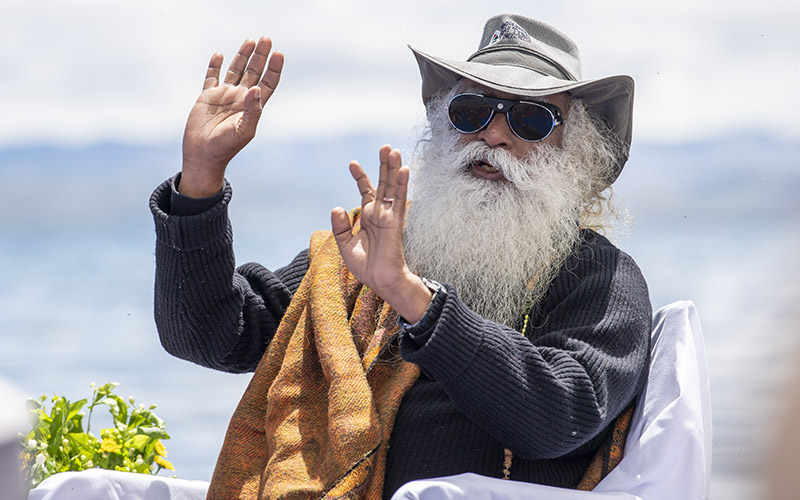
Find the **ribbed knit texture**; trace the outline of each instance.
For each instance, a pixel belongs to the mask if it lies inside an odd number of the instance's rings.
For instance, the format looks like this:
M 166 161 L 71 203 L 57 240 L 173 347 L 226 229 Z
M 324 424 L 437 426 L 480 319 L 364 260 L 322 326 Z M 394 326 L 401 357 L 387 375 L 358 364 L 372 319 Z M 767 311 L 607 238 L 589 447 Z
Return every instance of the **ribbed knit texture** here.
M 273 273 L 259 264 L 249 263 L 234 271 L 235 262 L 232 245 L 232 231 L 228 220 L 227 207 L 232 195 L 230 186 L 226 184 L 222 200 L 207 211 L 191 216 L 169 216 L 173 184 L 169 180 L 160 185 L 151 196 L 150 207 L 155 220 L 156 242 L 156 268 L 154 298 L 154 315 L 161 342 L 166 351 L 176 356 L 210 368 L 236 373 L 253 371 L 261 358 L 308 266 L 308 252 L 304 250 L 287 266 Z
M 457 468 L 496 477 L 501 475 L 504 443 L 515 455 L 511 470 L 511 479 L 575 488 L 613 419 L 629 405 L 647 377 L 651 309 L 644 279 L 632 259 L 598 234 L 585 230 L 582 243 L 552 283 L 543 302 L 531 318 L 525 335 L 480 317 L 459 300 L 455 288 L 450 286 L 440 319 L 431 330 L 427 343 L 420 348 L 407 334 L 400 337 L 403 357 L 420 365 L 424 373 L 437 382 L 438 398 L 429 393 L 414 404 L 404 404 L 398 414 L 388 472 L 394 474 L 393 466 L 414 467 L 414 456 L 430 456 L 430 462 L 409 473 L 411 477 L 431 477 L 452 473 L 452 461 L 469 461 L 470 465 L 460 463 Z M 458 428 L 458 439 L 452 441 L 440 433 L 428 433 L 421 444 L 420 433 L 443 424 Z M 458 412 L 437 415 L 441 408 L 432 399 L 452 405 Z M 405 478 L 387 478 L 386 489 L 400 486 Z M 412 426 L 408 436 L 400 432 Z
M 470 471 L 501 478 L 504 447 L 514 451 L 511 479 L 575 488 L 614 418 L 630 404 L 646 378 L 652 313 L 645 281 L 633 260 L 595 232 L 583 231 L 583 243 L 567 261 L 529 322 L 525 335 L 480 317 L 460 300 L 456 289 L 450 285 L 443 309 L 424 346 L 418 346 L 407 333 L 400 332 L 402 357 L 419 365 L 425 375 L 409 390 L 400 407 L 390 442 L 384 495 L 385 499 L 408 480 Z M 235 270 L 226 210 L 231 188 L 227 185 L 222 202 L 197 216 L 168 217 L 169 190 L 166 183 L 157 189 L 151 201 L 157 232 L 156 320 L 163 345 L 173 354 L 204 365 L 229 371 L 253 370 L 275 330 L 307 261 L 301 255 L 280 272 L 272 273 L 254 263 Z

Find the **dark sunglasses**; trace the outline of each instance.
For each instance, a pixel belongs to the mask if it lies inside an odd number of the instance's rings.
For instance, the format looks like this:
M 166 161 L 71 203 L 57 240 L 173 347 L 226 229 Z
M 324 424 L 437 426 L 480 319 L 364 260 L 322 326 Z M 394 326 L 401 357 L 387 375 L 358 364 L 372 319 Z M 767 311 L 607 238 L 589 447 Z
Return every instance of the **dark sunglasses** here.
M 452 98 L 448 105 L 448 114 L 451 123 L 456 130 L 463 133 L 474 133 L 480 131 L 488 125 L 496 113 L 504 113 L 511 131 L 522 140 L 529 142 L 535 142 L 540 141 L 548 137 L 555 127 L 563 123 L 560 108 L 551 104 L 526 101 L 495 98 L 474 93 L 462 93 Z

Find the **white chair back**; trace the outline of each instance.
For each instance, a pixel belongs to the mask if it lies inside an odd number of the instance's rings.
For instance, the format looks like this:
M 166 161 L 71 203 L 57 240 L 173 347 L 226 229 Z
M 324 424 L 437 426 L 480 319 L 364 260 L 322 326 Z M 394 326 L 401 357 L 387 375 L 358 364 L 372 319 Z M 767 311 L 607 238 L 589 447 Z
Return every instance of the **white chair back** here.
M 645 500 L 680 499 L 691 500 L 708 499 L 711 472 L 712 432 L 709 379 L 703 335 L 696 309 L 692 302 L 682 301 L 663 307 L 655 313 L 652 337 L 650 374 L 634 414 L 623 460 L 596 488 L 596 492 L 625 491 Z
M 706 500 L 709 494 L 712 442 L 711 406 L 708 371 L 702 331 L 695 305 L 689 301 L 679 301 L 661 308 L 654 314 L 653 323 L 650 372 L 646 386 L 640 394 L 627 439 L 624 460 L 592 491 L 580 491 L 498 479 L 472 474 L 467 474 L 410 482 L 396 492 L 391 500 L 676 500 Z

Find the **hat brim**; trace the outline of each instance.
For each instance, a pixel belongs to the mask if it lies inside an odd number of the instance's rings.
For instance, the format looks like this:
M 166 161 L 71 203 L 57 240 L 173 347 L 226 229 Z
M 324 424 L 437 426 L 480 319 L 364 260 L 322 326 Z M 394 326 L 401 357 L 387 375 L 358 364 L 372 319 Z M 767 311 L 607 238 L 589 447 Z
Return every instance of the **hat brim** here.
M 569 93 L 572 97 L 581 99 L 589 112 L 594 116 L 604 121 L 625 146 L 624 155 L 611 182 L 618 176 L 627 158 L 632 136 L 632 122 L 634 82 L 630 76 L 620 75 L 578 82 L 562 79 L 517 66 L 489 64 L 471 61 L 454 61 L 433 57 L 409 46 L 416 58 L 422 78 L 422 100 L 427 103 L 434 95 L 443 89 L 451 87 L 464 78 L 494 90 L 524 97 L 542 97 L 563 92 Z

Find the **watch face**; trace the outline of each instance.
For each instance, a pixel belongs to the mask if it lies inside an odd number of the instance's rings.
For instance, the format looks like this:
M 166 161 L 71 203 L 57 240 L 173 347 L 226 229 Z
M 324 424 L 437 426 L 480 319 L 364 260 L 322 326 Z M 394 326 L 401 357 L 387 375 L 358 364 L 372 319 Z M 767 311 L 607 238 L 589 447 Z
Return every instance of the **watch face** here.
M 434 294 L 440 291 L 447 292 L 443 285 L 435 281 L 428 279 L 424 277 L 420 277 L 427 288 L 428 287 Z

